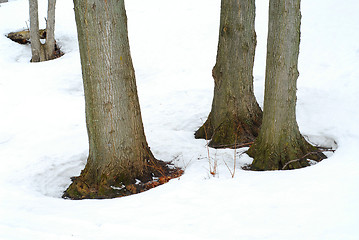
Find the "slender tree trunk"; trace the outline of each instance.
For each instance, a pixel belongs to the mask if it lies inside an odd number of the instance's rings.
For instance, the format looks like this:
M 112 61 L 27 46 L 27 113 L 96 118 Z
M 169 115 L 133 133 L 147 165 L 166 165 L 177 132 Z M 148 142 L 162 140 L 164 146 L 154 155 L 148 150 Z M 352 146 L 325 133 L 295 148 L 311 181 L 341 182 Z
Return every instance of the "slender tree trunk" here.
M 47 14 L 46 33 L 46 41 L 45 45 L 46 53 L 46 60 L 50 60 L 55 58 L 55 39 L 54 35 L 55 27 L 55 10 L 56 0 L 48 0 L 48 10 Z
M 213 69 L 212 74 L 215 82 L 214 95 L 211 112 L 206 122 L 195 134 L 195 138 L 202 138 L 211 139 L 209 146 L 217 148 L 226 147 L 233 147 L 237 144 L 252 142 L 258 133 L 262 117 L 262 112 L 256 101 L 253 91 L 253 67 L 256 43 L 255 22 L 255 0 L 221 0 L 221 9 L 219 39 L 216 63 Z
M 36 0 L 29 0 L 29 5 L 30 25 L 30 38 L 31 44 L 32 58 L 31 62 L 40 62 L 41 60 L 41 45 L 39 33 L 38 9 L 38 1 Z
M 77 26 L 86 104 L 86 119 L 89 141 L 89 154 L 87 164 L 80 177 L 76 177 L 64 195 L 73 198 L 99 198 L 116 196 L 116 188 L 133 182 L 145 174 L 147 165 L 154 159 L 146 141 L 142 121 L 136 86 L 135 75 L 131 57 L 128 38 L 127 23 L 124 0 L 74 0 L 74 7 Z
M 56 0 L 48 0 L 48 16 L 46 30 L 46 41 L 44 45 L 40 41 L 39 31 L 38 8 L 38 0 L 29 0 L 30 25 L 30 38 L 32 53 L 32 58 L 31 62 L 39 62 L 54 59 L 55 57 L 55 40 L 54 36 L 55 22 L 55 10 Z
M 252 170 L 274 170 L 281 169 L 285 164 L 291 160 L 300 159 L 308 153 L 317 151 L 317 149 L 309 144 L 300 133 L 296 120 L 296 86 L 299 73 L 297 69 L 300 38 L 300 25 L 301 21 L 300 4 L 300 0 L 270 0 L 269 11 L 269 22 L 267 46 L 266 74 L 265 87 L 265 94 L 263 114 L 263 122 L 260 133 L 253 146 L 249 149 L 248 154 L 254 158 L 252 165 Z M 288 169 L 300 168 L 308 165 L 308 161 L 304 160 L 294 162 L 288 165 Z M 309 158 L 316 160 L 320 160 L 324 158 L 324 154 L 309 154 Z

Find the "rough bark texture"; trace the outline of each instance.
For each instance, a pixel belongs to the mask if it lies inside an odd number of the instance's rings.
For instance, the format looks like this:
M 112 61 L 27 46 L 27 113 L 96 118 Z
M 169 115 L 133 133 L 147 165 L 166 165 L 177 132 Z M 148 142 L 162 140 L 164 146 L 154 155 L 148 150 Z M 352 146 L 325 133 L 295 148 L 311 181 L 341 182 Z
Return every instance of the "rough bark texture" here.
M 221 9 L 219 39 L 216 63 L 213 69 L 212 74 L 215 82 L 214 95 L 211 112 L 207 120 L 203 126 L 197 130 L 194 137 L 199 138 L 211 139 L 209 146 L 217 148 L 226 147 L 236 147 L 235 144 L 241 144 L 253 141 L 258 134 L 259 128 L 261 124 L 262 112 L 256 101 L 253 91 L 253 68 L 256 43 L 255 22 L 255 0 L 222 0 L 221 5 Z
M 55 50 L 55 33 L 54 35 L 55 29 L 55 12 L 56 0 L 48 0 L 48 10 L 47 14 L 46 33 L 46 41 L 45 45 L 46 51 L 46 60 L 50 60 L 55 58 L 56 57 Z
M 309 152 L 317 152 L 317 149 L 309 144 L 300 133 L 296 120 L 296 86 L 299 73 L 297 69 L 299 52 L 301 13 L 300 12 L 300 0 L 270 0 L 269 11 L 269 22 L 267 46 L 266 74 L 265 87 L 265 94 L 263 114 L 263 122 L 260 133 L 254 144 L 248 151 L 248 154 L 254 158 L 251 169 L 256 170 L 274 170 L 281 169 L 285 164 L 291 160 L 300 159 Z M 287 169 L 293 169 L 308 166 L 306 159 L 294 162 L 288 165 Z M 307 157 L 318 161 L 326 157 L 322 154 L 318 153 L 308 155 Z
M 48 0 L 48 15 L 46 31 L 46 41 L 44 45 L 40 41 L 39 31 L 38 8 L 38 0 L 29 0 L 30 27 L 30 40 L 31 44 L 32 56 L 31 62 L 38 62 L 50 60 L 54 59 L 59 54 L 56 54 L 54 34 L 55 24 L 55 8 L 56 0 Z
M 38 1 L 36 0 L 29 0 L 29 5 L 30 25 L 30 37 L 31 45 L 32 57 L 31 61 L 34 62 L 40 62 L 41 60 L 41 55 L 44 55 L 40 52 L 43 50 L 41 46 L 40 38 L 38 33 L 39 31 L 38 10 Z
M 127 19 L 123 0 L 89 0 L 85 1 L 79 0 L 74 0 L 74 7 L 78 33 L 86 106 L 86 117 L 89 142 L 89 155 L 85 169 L 81 172 L 81 176 L 76 178 L 65 193 L 65 197 L 76 198 L 96 198 L 115 197 L 118 189 L 125 185 L 134 183 L 136 178 L 141 180 L 147 170 L 148 166 L 155 162 L 145 138 L 137 92 L 135 75 L 130 52 L 127 27 Z

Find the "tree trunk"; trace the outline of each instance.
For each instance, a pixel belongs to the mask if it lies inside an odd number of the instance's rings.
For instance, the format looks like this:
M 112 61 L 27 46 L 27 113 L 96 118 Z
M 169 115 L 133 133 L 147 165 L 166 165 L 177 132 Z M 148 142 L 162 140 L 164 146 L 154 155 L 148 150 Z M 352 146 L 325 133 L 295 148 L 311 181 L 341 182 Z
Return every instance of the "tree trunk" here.
M 86 104 L 86 119 L 89 141 L 89 155 L 85 169 L 81 172 L 81 176 L 76 178 L 66 191 L 65 196 L 72 198 L 105 198 L 117 196 L 116 189 L 130 183 L 134 183 L 136 178 L 140 179 L 145 173 L 148 165 L 154 159 L 145 138 L 139 103 L 136 86 L 135 75 L 131 57 L 128 38 L 127 23 L 124 0 L 90 0 L 86 1 L 74 0 L 74 7 L 77 26 Z
M 41 61 L 42 49 L 39 35 L 39 31 L 38 10 L 38 1 L 36 0 L 29 0 L 29 5 L 30 25 L 30 37 L 31 45 L 32 57 L 31 62 L 39 62 Z
M 46 60 L 51 60 L 55 58 L 55 39 L 54 35 L 55 27 L 55 10 L 56 0 L 48 0 L 48 10 L 47 14 L 46 33 L 46 41 L 45 45 L 46 53 Z
M 248 151 L 248 154 L 254 158 L 252 165 L 252 170 L 273 170 L 282 169 L 285 164 L 291 160 L 300 159 L 288 165 L 288 169 L 300 168 L 308 165 L 307 159 L 301 159 L 307 154 L 311 152 L 317 152 L 317 149 L 309 144 L 300 133 L 296 120 L 296 86 L 299 73 L 297 69 L 299 52 L 301 13 L 300 12 L 300 0 L 270 0 L 269 11 L 269 21 L 267 45 L 266 75 L 265 84 L 265 93 L 263 113 L 263 122 L 260 133 L 254 144 Z M 318 161 L 326 157 L 320 153 L 312 153 L 307 157 Z
M 54 33 L 55 25 L 55 10 L 56 0 L 48 0 L 48 16 L 46 30 L 46 43 L 42 44 L 40 41 L 39 31 L 38 8 L 38 0 L 29 0 L 30 25 L 30 40 L 31 44 L 32 56 L 31 62 L 38 62 L 50 60 L 56 58 L 55 45 Z
M 261 124 L 262 112 L 256 101 L 253 91 L 253 68 L 256 43 L 255 22 L 255 0 L 222 0 L 221 5 L 221 9 L 219 39 L 216 63 L 213 69 L 212 74 L 215 82 L 214 95 L 211 111 L 206 122 L 195 134 L 195 138 L 200 138 L 211 139 L 209 146 L 217 148 L 226 147 L 236 147 L 235 145 L 252 142 L 257 135 Z

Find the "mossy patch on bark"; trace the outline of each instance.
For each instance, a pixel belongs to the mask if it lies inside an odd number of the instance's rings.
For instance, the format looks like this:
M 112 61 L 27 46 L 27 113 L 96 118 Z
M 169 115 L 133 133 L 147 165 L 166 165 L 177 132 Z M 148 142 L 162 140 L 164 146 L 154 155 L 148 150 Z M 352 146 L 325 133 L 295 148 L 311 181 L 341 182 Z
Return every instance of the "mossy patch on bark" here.
M 310 159 L 319 162 L 327 157 L 317 148 L 311 145 L 301 136 L 297 140 L 290 143 L 288 142 L 284 144 L 268 145 L 263 143 L 258 139 L 251 147 L 246 153 L 254 159 L 252 163 L 249 168 L 256 171 L 273 170 L 285 170 L 296 169 L 306 167 L 310 165 L 307 159 Z
M 237 148 L 237 147 L 254 141 L 258 134 L 261 123 L 261 118 L 262 116 L 260 112 L 260 116 L 251 119 L 241 120 L 232 115 L 227 115 L 219 125 L 215 129 L 213 126 L 210 119 L 207 120 L 205 124 L 198 129 L 195 134 L 195 138 L 201 138 L 205 139 L 210 140 L 208 146 L 215 148 Z M 209 117 L 211 117 L 211 113 Z
M 212 138 L 213 134 L 213 127 L 211 123 L 211 113 L 208 118 L 204 124 L 194 133 L 196 139 L 203 139 L 210 140 Z

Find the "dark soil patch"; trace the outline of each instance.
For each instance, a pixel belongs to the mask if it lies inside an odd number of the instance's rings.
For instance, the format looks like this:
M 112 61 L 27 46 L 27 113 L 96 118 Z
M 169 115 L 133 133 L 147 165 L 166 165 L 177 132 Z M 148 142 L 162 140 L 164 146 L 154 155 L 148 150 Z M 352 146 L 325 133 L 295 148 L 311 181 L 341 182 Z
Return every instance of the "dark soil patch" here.
M 103 186 L 100 188 L 96 186 L 91 186 L 87 185 L 85 181 L 81 179 L 81 176 L 72 178 L 73 183 L 77 189 L 77 193 L 82 193 L 81 195 L 77 194 L 70 196 L 67 190 L 62 197 L 66 199 L 78 200 L 85 199 L 108 199 L 122 197 L 140 193 L 161 185 L 168 182 L 172 179 L 180 177 L 184 172 L 182 169 L 178 168 L 173 165 L 160 160 L 153 159 L 149 161 L 145 172 L 140 176 L 136 178 L 131 180 L 129 183 L 125 184 L 120 183 L 115 186 Z
M 63 53 L 60 48 L 57 44 L 56 42 L 55 45 L 55 51 L 54 49 L 55 53 L 54 51 L 55 55 L 54 53 L 55 58 L 53 59 L 56 59 L 62 57 L 64 55 L 64 51 Z
M 123 187 L 120 192 L 121 193 L 120 197 L 122 196 L 126 196 L 134 194 L 143 192 L 163 184 L 168 182 L 172 179 L 179 177 L 185 172 L 179 168 L 175 167 L 160 160 L 152 160 L 149 164 L 147 173 L 137 179 L 131 184 L 129 184 Z

